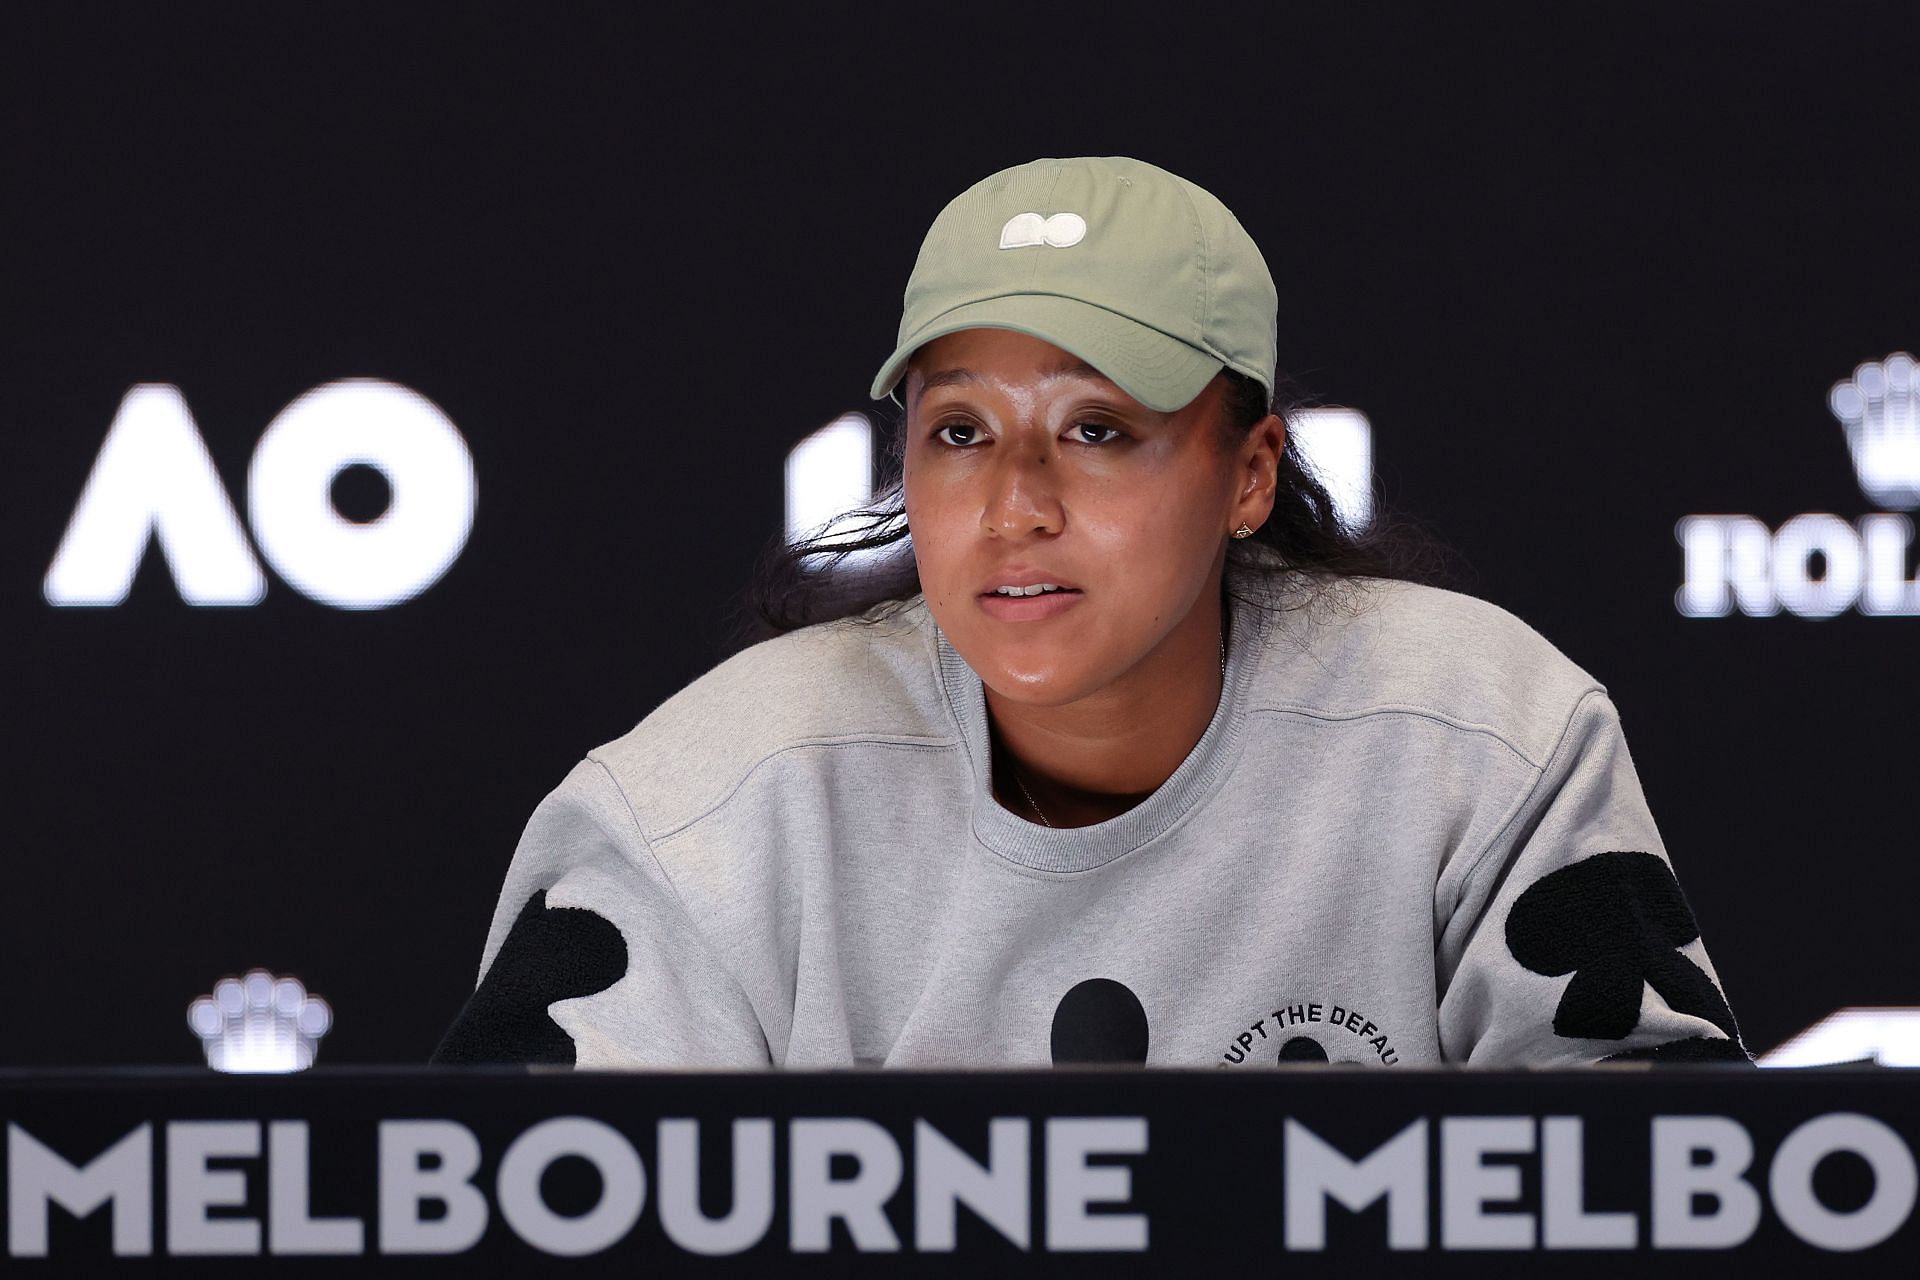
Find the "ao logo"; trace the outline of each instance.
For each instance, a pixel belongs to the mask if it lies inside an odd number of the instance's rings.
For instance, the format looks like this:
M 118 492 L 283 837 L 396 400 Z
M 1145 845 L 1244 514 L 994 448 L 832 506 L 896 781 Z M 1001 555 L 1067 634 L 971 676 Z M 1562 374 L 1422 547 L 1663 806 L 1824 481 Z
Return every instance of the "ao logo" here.
M 1677 521 L 1675 533 L 1684 553 L 1684 583 L 1675 596 L 1678 610 L 1689 617 L 1724 617 L 1737 607 L 1744 615 L 1760 617 L 1786 612 L 1805 618 L 1828 618 L 1853 609 L 1866 616 L 1920 616 L 1920 583 L 1906 577 L 1914 531 L 1912 520 L 1904 513 L 1920 505 L 1920 374 L 1910 353 L 1896 352 L 1877 362 L 1866 362 L 1829 390 L 1828 407 L 1843 428 L 1857 479 L 1868 498 L 1894 511 L 1868 514 L 1851 523 L 1837 515 L 1817 512 L 1793 516 L 1774 531 L 1751 515 L 1689 515 Z
M 863 528 L 850 514 L 879 496 L 874 489 L 875 427 L 863 413 L 848 413 L 810 434 L 788 453 L 785 472 L 786 536 L 791 544 L 836 530 Z M 1372 517 L 1373 452 L 1370 423 L 1362 413 L 1349 408 L 1313 408 L 1296 413 L 1288 423 L 1291 446 L 1327 489 L 1338 517 L 1352 530 L 1364 529 Z
M 344 610 L 376 610 L 410 599 L 438 581 L 466 545 L 477 499 L 472 458 L 461 434 L 440 409 L 414 390 L 378 379 L 356 378 L 329 382 L 297 397 L 270 423 L 254 450 L 247 478 L 247 516 L 260 552 L 282 579 L 312 599 Z M 197 606 L 253 606 L 266 594 L 265 578 L 179 388 L 158 383 L 135 385 L 124 397 L 42 586 L 47 601 L 57 606 L 112 606 L 123 602 L 150 539 L 157 543 L 183 600 Z M 331 487 L 340 473 L 358 464 L 382 472 L 392 495 L 384 512 L 363 524 L 346 519 L 333 506 Z

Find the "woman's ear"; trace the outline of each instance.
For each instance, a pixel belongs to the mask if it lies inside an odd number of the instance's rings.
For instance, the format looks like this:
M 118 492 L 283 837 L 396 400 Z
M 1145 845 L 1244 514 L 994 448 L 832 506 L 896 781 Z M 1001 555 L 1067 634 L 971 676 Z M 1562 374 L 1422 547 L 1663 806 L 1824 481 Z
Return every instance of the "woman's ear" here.
M 1271 513 L 1277 493 L 1277 472 L 1286 441 L 1287 430 L 1284 418 L 1270 414 L 1249 430 L 1241 448 L 1241 465 L 1236 500 L 1239 517 L 1247 526 L 1258 529 Z

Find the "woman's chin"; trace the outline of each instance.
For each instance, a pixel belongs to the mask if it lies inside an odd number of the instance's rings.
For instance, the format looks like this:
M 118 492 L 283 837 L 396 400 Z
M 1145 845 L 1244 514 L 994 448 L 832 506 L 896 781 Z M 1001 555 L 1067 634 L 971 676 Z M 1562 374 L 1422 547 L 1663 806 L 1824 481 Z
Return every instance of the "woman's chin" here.
M 1090 670 L 1083 659 L 1095 641 L 1084 632 L 1071 636 L 1025 637 L 981 633 L 988 628 L 969 627 L 959 632 L 948 630 L 947 635 L 956 652 L 1000 700 L 1036 707 L 1061 706 L 1081 699 L 1101 684 L 1097 671 Z M 1005 632 L 1005 626 L 991 623 L 991 632 Z
M 1039 669 L 1002 663 L 981 666 L 970 663 L 984 685 L 1003 701 L 1032 707 L 1048 707 L 1065 705 L 1085 695 L 1082 679 L 1076 676 L 1071 677 L 1054 667 Z

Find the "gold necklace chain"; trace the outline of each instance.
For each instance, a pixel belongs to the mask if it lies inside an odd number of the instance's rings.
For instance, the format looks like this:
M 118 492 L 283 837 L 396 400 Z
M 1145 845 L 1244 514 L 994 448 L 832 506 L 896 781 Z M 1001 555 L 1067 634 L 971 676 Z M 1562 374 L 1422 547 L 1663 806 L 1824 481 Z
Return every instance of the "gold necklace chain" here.
M 1033 797 L 1021 776 L 1019 769 L 1013 765 L 1011 753 L 1008 753 L 1008 762 L 1015 781 L 1025 799 L 1042 824 L 1049 828 L 1053 826 Z M 1219 640 L 1220 648 L 1219 652 L 1220 668 L 1224 688 L 1224 678 L 1226 670 L 1226 660 L 1223 631 Z

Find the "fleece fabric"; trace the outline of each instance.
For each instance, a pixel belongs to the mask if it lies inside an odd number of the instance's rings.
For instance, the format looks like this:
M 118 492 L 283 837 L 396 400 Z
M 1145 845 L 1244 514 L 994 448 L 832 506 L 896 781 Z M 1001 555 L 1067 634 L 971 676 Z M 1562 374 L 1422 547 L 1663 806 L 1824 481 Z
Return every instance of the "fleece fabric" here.
M 811 626 L 743 651 L 672 696 L 625 735 L 590 752 L 537 808 L 517 845 L 485 946 L 477 990 L 438 1052 L 438 1060 L 571 1062 L 583 1067 L 1017 1067 L 1094 1061 L 1252 1069 L 1305 1060 L 1393 1067 L 1578 1065 L 1613 1058 L 1746 1060 L 1737 1029 L 1647 804 L 1608 692 L 1525 623 L 1480 599 L 1405 583 L 1361 580 L 1342 608 L 1290 593 L 1260 604 L 1232 600 L 1224 693 L 1201 739 L 1165 783 L 1130 811 L 1093 826 L 1053 830 L 1006 809 L 993 796 L 984 688 L 917 598 L 893 616 Z

